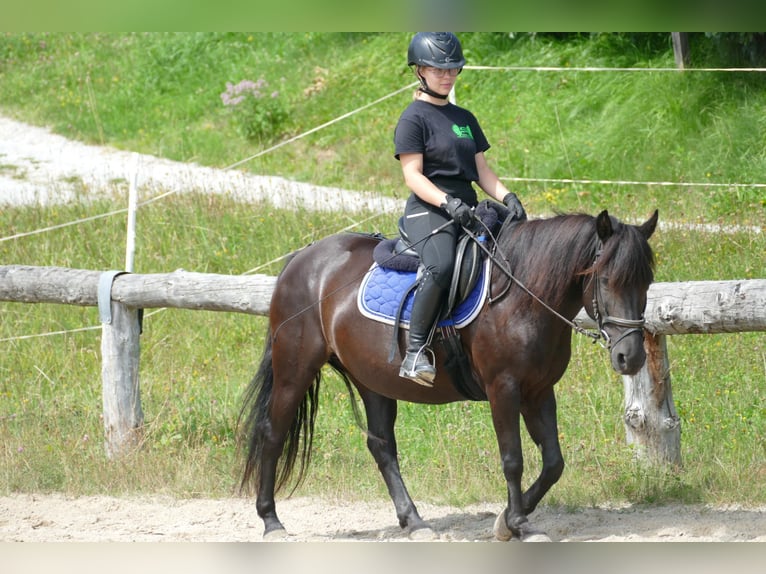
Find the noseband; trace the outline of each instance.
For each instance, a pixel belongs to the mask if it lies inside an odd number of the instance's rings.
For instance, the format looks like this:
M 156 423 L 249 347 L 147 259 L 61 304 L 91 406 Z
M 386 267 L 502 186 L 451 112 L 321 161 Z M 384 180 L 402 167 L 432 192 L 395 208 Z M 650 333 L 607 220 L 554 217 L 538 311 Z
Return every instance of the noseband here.
M 636 332 L 640 333 L 643 339 L 643 329 L 645 325 L 645 317 L 642 315 L 640 319 L 626 319 L 609 315 L 601 291 L 601 286 L 598 274 L 598 269 L 591 276 L 591 281 L 593 285 L 592 309 L 593 317 L 597 324 L 601 338 L 606 342 L 606 347 L 610 350 L 625 338 L 630 335 Z M 627 329 L 613 341 L 603 326 L 609 324 Z M 599 248 L 596 254 L 593 266 L 594 267 L 603 250 Z

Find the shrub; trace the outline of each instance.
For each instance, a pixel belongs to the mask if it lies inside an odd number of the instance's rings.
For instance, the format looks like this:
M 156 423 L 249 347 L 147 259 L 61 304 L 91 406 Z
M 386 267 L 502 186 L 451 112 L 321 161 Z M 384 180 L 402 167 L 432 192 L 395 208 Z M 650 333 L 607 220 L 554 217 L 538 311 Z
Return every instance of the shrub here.
M 226 82 L 226 90 L 220 94 L 224 106 L 230 111 L 236 130 L 249 140 L 261 141 L 274 138 L 280 131 L 283 124 L 287 118 L 287 106 L 279 91 L 269 89 L 269 83 L 263 77 L 254 82 L 250 80 L 243 80 L 236 84 Z

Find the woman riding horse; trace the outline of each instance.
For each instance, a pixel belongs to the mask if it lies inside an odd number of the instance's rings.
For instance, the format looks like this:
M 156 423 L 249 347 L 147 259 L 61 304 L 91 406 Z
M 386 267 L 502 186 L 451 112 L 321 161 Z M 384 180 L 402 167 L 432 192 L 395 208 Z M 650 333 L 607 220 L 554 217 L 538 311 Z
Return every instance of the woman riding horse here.
M 430 388 L 436 375 L 435 367 L 429 362 L 431 331 L 441 307 L 452 276 L 457 238 L 462 225 L 467 225 L 472 217 L 471 209 L 477 205 L 477 194 L 471 183 L 476 182 L 482 190 L 509 208 L 511 218 L 524 219 L 526 214 L 516 195 L 507 189 L 488 165 L 484 153 L 490 146 L 475 116 L 467 110 L 450 103 L 447 99 L 465 63 L 460 42 L 454 34 L 443 32 L 420 32 L 413 37 L 408 49 L 408 65 L 412 66 L 420 84 L 413 100 L 403 112 L 396 127 L 394 136 L 395 156 L 400 162 L 405 182 L 411 191 L 404 211 L 403 226 L 409 240 L 418 254 L 424 270 L 415 294 L 409 326 L 409 339 L 399 375 Z M 453 219 L 456 225 L 444 225 Z

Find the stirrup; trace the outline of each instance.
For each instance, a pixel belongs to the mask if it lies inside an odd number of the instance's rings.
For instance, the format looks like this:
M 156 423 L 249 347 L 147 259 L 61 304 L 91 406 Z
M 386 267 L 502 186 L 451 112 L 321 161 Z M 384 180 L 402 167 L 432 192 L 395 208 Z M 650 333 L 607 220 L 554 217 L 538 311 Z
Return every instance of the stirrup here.
M 427 359 L 424 355 L 425 351 L 433 357 L 432 351 L 428 347 L 423 347 L 415 352 L 407 351 L 400 367 L 399 376 L 411 380 L 416 383 L 428 387 L 433 387 L 433 381 L 435 377 L 436 371 L 434 367 Z

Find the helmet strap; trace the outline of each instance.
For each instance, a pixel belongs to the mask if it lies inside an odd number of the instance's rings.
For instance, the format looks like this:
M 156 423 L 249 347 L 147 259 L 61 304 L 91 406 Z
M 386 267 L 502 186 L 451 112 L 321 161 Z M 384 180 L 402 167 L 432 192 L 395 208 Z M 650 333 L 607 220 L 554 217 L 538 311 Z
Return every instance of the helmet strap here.
M 417 75 L 420 81 L 419 91 L 426 93 L 428 95 L 436 98 L 445 100 L 448 99 L 448 95 L 439 94 L 428 87 L 427 83 L 424 77 L 420 73 L 419 71 L 416 71 L 416 75 Z

